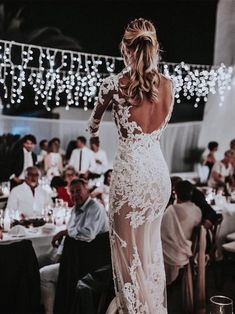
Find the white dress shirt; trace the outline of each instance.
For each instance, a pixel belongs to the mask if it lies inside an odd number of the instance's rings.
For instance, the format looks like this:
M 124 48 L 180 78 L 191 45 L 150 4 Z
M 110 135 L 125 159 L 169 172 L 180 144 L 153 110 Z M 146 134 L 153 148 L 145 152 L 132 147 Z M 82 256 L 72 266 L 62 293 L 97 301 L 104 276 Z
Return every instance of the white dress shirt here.
M 89 170 L 90 172 L 94 172 L 96 165 L 93 152 L 88 148 L 87 147 L 83 147 L 82 149 L 77 148 L 72 151 L 71 157 L 69 161 L 69 165 L 73 166 L 75 169 L 79 174 L 83 174 Z M 81 165 L 81 169 L 79 169 L 80 161 L 80 154 L 82 151 Z
M 40 186 L 35 187 L 34 195 L 29 185 L 25 182 L 24 183 L 12 189 L 9 196 L 7 206 L 8 209 L 16 211 L 17 210 L 26 217 L 30 217 L 41 216 L 42 214 L 42 210 L 49 205 L 52 205 L 52 200 L 48 193 Z
M 32 152 L 28 152 L 23 146 L 24 158 L 24 163 L 23 170 L 19 177 L 21 179 L 25 179 L 25 171 L 28 167 L 32 167 L 33 165 L 33 163 Z
M 67 226 L 68 234 L 71 237 L 77 240 L 89 242 L 95 239 L 98 234 L 104 233 L 109 230 L 108 223 L 108 217 L 104 207 L 94 200 L 89 197 L 85 203 L 79 208 L 74 207 L 72 210 L 70 219 Z
M 95 161 L 97 160 L 101 161 L 101 164 L 100 164 L 96 162 L 96 164 L 95 168 L 94 173 L 100 174 L 104 173 L 107 169 L 107 164 L 108 164 L 106 152 L 104 150 L 100 149 L 96 152 L 93 152 Z

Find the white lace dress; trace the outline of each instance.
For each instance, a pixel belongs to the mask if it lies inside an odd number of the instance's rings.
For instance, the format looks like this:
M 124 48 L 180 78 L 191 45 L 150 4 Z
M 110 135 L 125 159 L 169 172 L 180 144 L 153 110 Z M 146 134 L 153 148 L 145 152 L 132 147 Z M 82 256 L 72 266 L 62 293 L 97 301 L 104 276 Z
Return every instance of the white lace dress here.
M 118 129 L 119 139 L 119 144 L 113 168 L 112 181 L 110 191 L 110 203 L 109 207 L 110 233 L 114 281 L 116 293 L 117 310 L 119 314 L 163 314 L 167 313 L 165 287 L 165 276 L 160 231 L 161 219 L 169 199 L 171 191 L 169 172 L 160 148 L 159 139 L 170 117 L 173 105 L 173 101 L 161 128 L 151 133 L 144 133 L 139 125 L 131 119 L 130 104 L 120 96 L 119 85 L 120 74 L 105 79 L 100 89 L 99 97 L 89 121 L 89 129 L 92 136 L 97 136 L 100 122 L 104 112 L 108 105 L 112 105 L 113 116 Z

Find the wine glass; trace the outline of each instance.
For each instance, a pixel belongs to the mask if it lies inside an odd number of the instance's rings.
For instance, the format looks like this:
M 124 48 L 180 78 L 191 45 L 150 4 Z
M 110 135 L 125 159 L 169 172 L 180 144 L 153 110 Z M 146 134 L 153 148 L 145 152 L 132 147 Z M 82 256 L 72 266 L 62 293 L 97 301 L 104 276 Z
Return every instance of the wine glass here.
M 224 296 L 212 296 L 210 299 L 210 314 L 233 314 L 233 300 L 228 297 Z

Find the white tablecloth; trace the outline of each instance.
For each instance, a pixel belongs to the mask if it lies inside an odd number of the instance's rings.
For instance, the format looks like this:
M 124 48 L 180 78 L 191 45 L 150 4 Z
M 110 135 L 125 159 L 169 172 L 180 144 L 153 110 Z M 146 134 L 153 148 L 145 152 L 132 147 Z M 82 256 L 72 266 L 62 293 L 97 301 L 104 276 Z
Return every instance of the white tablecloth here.
M 223 216 L 223 220 L 217 232 L 216 240 L 217 242 L 217 255 L 218 259 L 222 259 L 222 244 L 226 242 L 226 236 L 230 233 L 235 232 L 235 204 L 233 203 L 226 203 L 219 205 L 220 206 L 213 209 L 218 210 L 220 207 L 220 212 L 221 212 Z
M 29 229 L 26 228 L 26 236 L 22 237 L 15 237 L 7 233 L 3 233 L 3 238 L 4 239 L 0 240 L 0 245 L 9 244 L 13 243 L 14 242 L 22 241 L 23 239 L 27 239 L 32 241 L 32 244 L 36 254 L 37 258 L 39 259 L 45 256 L 49 256 L 52 255 L 54 250 L 51 244 L 51 243 L 53 236 L 61 230 L 65 230 L 66 226 L 64 225 L 62 226 L 56 226 L 55 230 L 49 234 L 42 231 L 42 227 L 40 227 Z

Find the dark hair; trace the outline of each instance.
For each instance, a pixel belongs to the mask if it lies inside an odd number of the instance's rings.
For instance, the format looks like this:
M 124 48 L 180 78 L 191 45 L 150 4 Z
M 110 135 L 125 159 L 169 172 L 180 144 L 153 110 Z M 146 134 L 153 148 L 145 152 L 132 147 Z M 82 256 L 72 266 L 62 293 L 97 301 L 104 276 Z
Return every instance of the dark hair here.
M 188 201 L 191 200 L 193 190 L 193 186 L 190 182 L 186 180 L 182 180 L 177 183 L 175 187 L 175 191 L 178 199 L 179 199 L 184 202 L 184 201 Z
M 76 140 L 71 140 L 68 144 L 66 151 L 65 158 L 67 160 L 69 160 L 71 156 L 72 152 L 76 147 L 77 149 Z
M 60 176 L 54 176 L 52 179 L 50 184 L 51 188 L 54 188 L 63 187 L 67 186 L 67 182 Z
M 184 179 L 180 178 L 182 177 L 177 176 L 173 176 L 170 178 L 171 180 L 172 189 L 175 189 L 176 184 Z
M 84 136 L 80 136 L 76 138 L 78 139 L 77 140 L 81 141 L 83 144 L 86 144 L 87 141 L 85 137 Z
M 30 141 L 34 144 L 36 145 L 37 144 L 36 137 L 35 136 L 31 134 L 29 134 L 25 135 L 22 139 L 22 143 L 24 143 L 29 140 Z
M 70 186 L 70 187 L 74 185 L 78 185 L 76 184 L 80 183 L 84 186 L 86 186 L 88 182 L 86 179 L 79 177 L 80 178 L 76 178 L 71 181 Z
M 56 141 L 60 143 L 61 143 L 60 139 L 57 137 L 55 137 L 51 139 L 52 142 L 56 142 Z
M 63 173 L 63 175 L 64 177 L 67 171 L 72 171 L 76 177 L 77 173 L 74 167 L 70 165 L 68 165 L 64 168 Z
M 57 145 L 58 149 L 59 148 L 57 142 L 56 144 L 56 140 L 55 142 L 53 139 L 49 141 L 48 144 L 48 148 L 51 149 L 53 145 Z
M 100 145 L 100 142 L 98 137 L 91 137 L 90 140 L 90 144 L 94 144 L 98 146 Z
M 39 142 L 39 147 L 42 149 L 45 143 L 49 141 L 46 139 L 44 139 Z
M 234 145 L 235 147 L 235 139 L 232 139 L 230 142 L 230 147 L 231 149 Z
M 107 179 L 110 172 L 112 173 L 113 171 L 114 170 L 111 169 L 107 170 L 104 174 L 104 184 L 107 185 Z
M 218 142 L 214 141 L 212 141 L 208 143 L 208 148 L 210 151 L 218 147 L 219 143 L 218 145 Z

